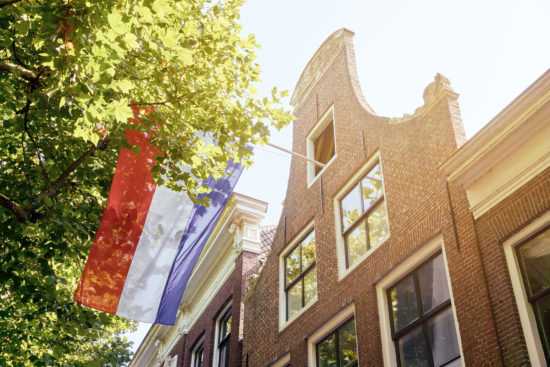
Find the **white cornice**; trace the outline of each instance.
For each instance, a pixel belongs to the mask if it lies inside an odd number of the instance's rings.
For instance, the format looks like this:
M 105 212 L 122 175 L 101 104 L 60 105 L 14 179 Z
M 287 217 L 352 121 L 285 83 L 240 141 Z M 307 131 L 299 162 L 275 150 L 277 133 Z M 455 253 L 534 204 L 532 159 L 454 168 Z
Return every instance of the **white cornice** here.
M 532 119 L 534 115 L 546 105 L 550 103 L 550 69 L 536 81 L 511 103 L 490 122 L 450 157 L 447 161 L 442 164 L 441 168 L 450 181 L 455 181 L 465 186 L 471 183 L 478 177 L 488 171 L 516 147 L 526 140 L 540 128 L 549 123 L 548 114 Z
M 474 218 L 478 218 L 546 169 L 550 166 L 550 69 L 512 102 L 485 127 L 443 164 L 441 168 L 450 182 L 459 183 L 466 191 Z

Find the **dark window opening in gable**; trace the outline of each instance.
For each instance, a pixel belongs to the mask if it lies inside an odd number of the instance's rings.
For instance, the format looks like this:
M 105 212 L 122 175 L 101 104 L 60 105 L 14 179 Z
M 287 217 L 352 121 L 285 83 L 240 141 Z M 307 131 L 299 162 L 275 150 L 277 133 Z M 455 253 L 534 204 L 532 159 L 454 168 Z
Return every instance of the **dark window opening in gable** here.
M 333 121 L 330 121 L 324 128 L 322 132 L 315 138 L 313 142 L 314 148 L 314 160 L 324 164 L 327 164 L 332 158 L 335 154 L 335 149 L 334 126 Z M 315 176 L 317 176 L 323 167 L 316 165 L 315 168 Z

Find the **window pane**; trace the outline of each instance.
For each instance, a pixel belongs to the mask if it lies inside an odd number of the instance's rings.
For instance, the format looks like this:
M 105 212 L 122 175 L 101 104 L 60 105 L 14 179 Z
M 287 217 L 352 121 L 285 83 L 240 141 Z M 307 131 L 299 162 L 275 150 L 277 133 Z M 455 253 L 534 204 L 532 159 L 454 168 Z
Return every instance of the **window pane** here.
M 304 279 L 305 295 L 304 293 L 305 300 L 305 304 L 306 304 L 317 295 L 317 280 L 316 267 L 314 267 L 305 275 Z
M 302 282 L 300 281 L 293 286 L 293 287 L 288 290 L 288 302 L 289 318 L 295 315 L 302 307 Z
M 547 230 L 519 248 L 520 260 L 527 276 L 527 281 L 531 295 L 535 294 L 545 289 L 550 288 L 550 230 Z
M 228 335 L 231 331 L 232 316 L 230 315 L 229 317 L 224 324 L 224 328 L 225 334 L 224 332 L 224 337 Z
M 361 197 L 360 186 L 356 185 L 341 201 L 342 213 L 343 217 L 342 219 L 344 230 L 345 230 L 362 214 Z
M 540 336 L 543 347 L 546 351 L 546 355 L 550 355 L 550 294 L 534 304 L 535 308 L 538 317 L 540 327 L 542 332 Z
M 298 245 L 286 258 L 286 284 L 288 284 L 294 280 L 299 276 L 300 272 L 300 249 Z
M 314 141 L 315 160 L 322 163 L 328 163 L 335 153 L 334 132 L 333 122 L 331 121 Z M 316 172 L 318 174 L 317 167 L 320 172 L 321 166 L 316 166 Z
M 414 329 L 409 333 L 402 337 L 398 342 L 399 353 L 400 355 L 401 367 L 415 366 L 428 367 L 429 365 L 429 360 L 427 347 L 423 333 L 422 326 L 421 326 Z
M 418 310 L 413 277 L 409 276 L 403 280 L 390 290 L 391 307 L 393 318 L 394 329 L 396 332 L 418 317 Z
M 419 269 L 418 273 L 424 313 L 440 304 L 448 299 L 449 299 L 449 292 L 446 274 L 444 266 L 443 255 L 440 253 L 437 257 Z
M 302 271 L 304 271 L 309 265 L 315 261 L 315 232 L 313 231 L 303 240 L 302 245 Z
M 370 248 L 375 247 L 381 243 L 388 238 L 389 234 L 389 228 L 388 223 L 386 205 L 383 201 L 368 217 L 369 234 Z
M 355 325 L 354 318 L 342 326 L 338 331 L 338 335 L 340 354 L 340 366 L 346 366 L 352 362 L 357 360 L 357 353 L 356 340 Z
M 346 239 L 347 247 L 348 262 L 350 266 L 356 262 L 367 250 L 367 248 L 365 222 L 363 222 L 357 227 L 347 235 Z
M 333 367 L 337 366 L 337 355 L 335 341 L 335 334 L 331 334 L 331 335 L 318 344 L 317 347 L 319 367 Z
M 228 365 L 228 358 L 226 350 L 227 350 L 227 345 L 224 345 L 223 347 L 219 349 L 219 361 L 218 366 L 221 367 L 227 367 Z
M 429 320 L 428 324 L 430 335 L 433 359 L 435 366 L 441 366 L 446 362 L 460 354 L 454 321 L 452 311 L 450 307 Z
M 362 190 L 364 205 L 366 211 L 377 199 L 383 195 L 383 187 L 382 174 L 381 169 L 378 163 L 365 177 L 362 181 Z

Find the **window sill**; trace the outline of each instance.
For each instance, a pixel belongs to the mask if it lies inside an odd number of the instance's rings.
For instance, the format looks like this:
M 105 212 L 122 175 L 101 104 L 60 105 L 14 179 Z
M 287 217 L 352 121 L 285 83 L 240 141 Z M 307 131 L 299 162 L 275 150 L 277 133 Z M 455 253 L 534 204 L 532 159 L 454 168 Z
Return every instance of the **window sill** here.
M 279 332 L 281 332 L 289 325 L 298 318 L 304 313 L 318 301 L 318 295 L 317 295 L 305 306 L 296 314 L 290 318 L 290 319 L 279 325 Z
M 338 277 L 338 281 L 341 281 L 346 277 L 361 264 L 365 261 L 366 257 L 367 258 L 378 249 L 382 247 L 391 237 L 389 234 L 388 236 L 385 240 L 375 247 L 374 247 L 369 250 L 364 254 L 353 264 L 349 267 L 344 270 L 339 271 Z M 344 254 L 344 259 L 345 257 L 345 252 Z

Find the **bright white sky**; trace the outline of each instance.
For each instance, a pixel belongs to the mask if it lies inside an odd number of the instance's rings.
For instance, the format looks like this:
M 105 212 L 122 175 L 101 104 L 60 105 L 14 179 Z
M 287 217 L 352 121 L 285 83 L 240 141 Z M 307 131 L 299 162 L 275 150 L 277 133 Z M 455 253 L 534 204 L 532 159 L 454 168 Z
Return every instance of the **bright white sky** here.
M 261 94 L 269 95 L 272 86 L 292 92 L 302 71 L 317 49 L 330 34 L 343 27 L 355 32 L 354 42 L 360 83 L 367 102 L 381 116 L 395 117 L 410 113 L 423 104 L 422 93 L 438 71 L 449 79 L 454 90 L 460 94 L 459 101 L 467 136 L 471 137 L 550 67 L 550 0 L 463 0 L 459 1 L 431 0 L 248 0 L 241 12 L 241 22 L 244 26 L 243 34 L 254 33 L 262 48 L 256 53 L 263 72 L 263 81 L 259 88 Z M 264 224 L 278 224 L 287 185 L 290 157 L 271 148 L 256 148 L 255 166 L 244 172 L 235 191 L 268 202 L 269 208 Z M 292 126 L 274 133 L 271 142 L 290 150 L 292 143 Z M 138 332 L 131 336 L 137 349 L 150 324 L 141 324 Z

